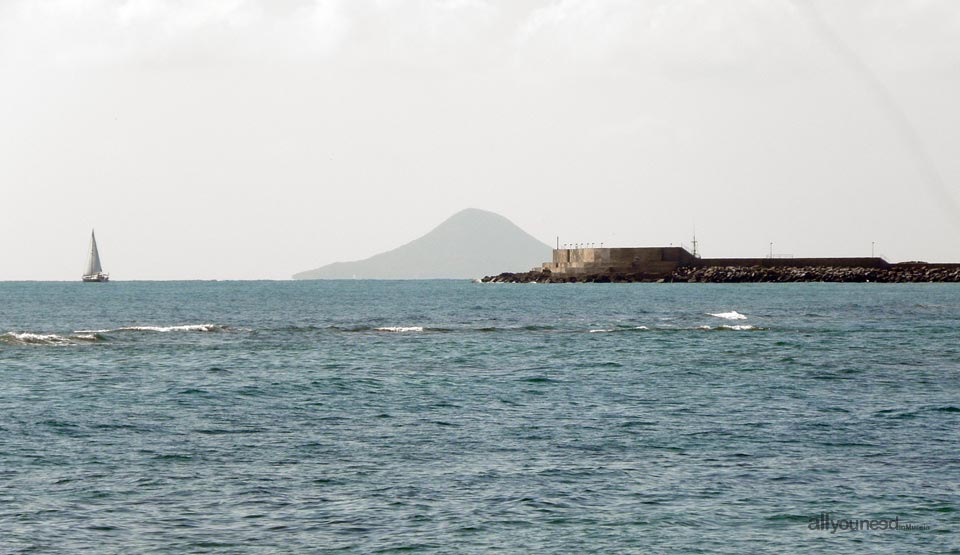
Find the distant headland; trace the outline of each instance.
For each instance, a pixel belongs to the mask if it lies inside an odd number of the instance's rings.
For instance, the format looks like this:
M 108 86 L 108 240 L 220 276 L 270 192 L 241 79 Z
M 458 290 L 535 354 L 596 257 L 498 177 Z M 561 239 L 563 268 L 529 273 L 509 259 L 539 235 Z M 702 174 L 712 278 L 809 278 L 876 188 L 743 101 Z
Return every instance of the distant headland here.
M 552 261 L 527 272 L 502 274 L 484 277 L 483 282 L 536 283 L 684 282 L 719 283 L 767 282 L 960 282 L 960 264 L 934 264 L 923 262 L 890 263 L 880 257 L 827 258 L 701 258 L 680 247 L 638 247 L 634 248 L 576 248 L 554 249 Z
M 296 274 L 292 277 L 299 280 L 318 279 L 469 279 L 481 276 L 495 268 L 528 268 L 550 256 L 550 246 L 533 237 L 506 218 L 493 212 L 471 208 L 460 211 L 441 223 L 427 234 L 399 247 L 363 260 L 348 262 L 338 262 Z

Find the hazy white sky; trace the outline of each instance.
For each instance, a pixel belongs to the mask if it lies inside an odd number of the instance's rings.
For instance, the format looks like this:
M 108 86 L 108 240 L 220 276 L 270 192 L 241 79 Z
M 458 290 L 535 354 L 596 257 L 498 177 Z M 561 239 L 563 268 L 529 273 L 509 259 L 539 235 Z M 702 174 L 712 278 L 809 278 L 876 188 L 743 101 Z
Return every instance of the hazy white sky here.
M 960 260 L 960 3 L 955 0 L 343 0 L 0 0 L 0 230 L 5 240 L 0 279 L 77 279 L 83 266 L 90 227 L 96 227 L 105 269 L 117 279 L 281 279 L 324 263 L 365 257 L 415 238 L 461 208 L 477 207 L 499 212 L 544 241 L 656 245 L 688 241 L 695 223 L 704 256 L 760 256 L 772 240 L 776 253 L 798 255 L 869 255 L 872 240 L 888 259 Z

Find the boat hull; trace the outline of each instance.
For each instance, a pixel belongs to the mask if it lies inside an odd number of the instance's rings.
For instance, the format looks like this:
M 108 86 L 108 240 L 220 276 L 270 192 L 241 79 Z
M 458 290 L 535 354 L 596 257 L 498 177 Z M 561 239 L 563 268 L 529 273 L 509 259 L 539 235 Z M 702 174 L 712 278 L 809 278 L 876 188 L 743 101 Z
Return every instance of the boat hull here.
M 81 276 L 82 282 L 89 283 L 93 282 L 95 283 L 100 282 L 100 283 L 109 281 L 109 275 L 101 273 L 90 275 Z

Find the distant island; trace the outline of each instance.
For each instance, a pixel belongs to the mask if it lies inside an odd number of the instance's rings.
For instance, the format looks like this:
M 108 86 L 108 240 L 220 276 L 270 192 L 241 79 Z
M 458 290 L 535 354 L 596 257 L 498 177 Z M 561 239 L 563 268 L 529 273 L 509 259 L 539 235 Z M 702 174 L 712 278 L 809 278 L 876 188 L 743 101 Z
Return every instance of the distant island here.
M 360 261 L 338 262 L 295 274 L 293 278 L 299 280 L 322 279 L 465 279 L 479 278 L 492 271 L 538 267 L 542 261 L 550 257 L 551 247 L 533 237 L 504 217 L 492 212 L 471 208 L 456 213 L 424 236 L 391 250 Z
M 735 283 L 748 282 L 960 282 L 960 264 L 934 264 L 923 262 L 890 263 L 879 257 L 820 258 L 701 258 L 680 247 L 635 247 L 631 248 L 582 248 L 553 250 L 552 260 L 530 271 L 515 273 L 508 272 L 482 278 L 484 282 L 521 283 L 565 283 L 588 282 L 596 283 L 639 282 Z

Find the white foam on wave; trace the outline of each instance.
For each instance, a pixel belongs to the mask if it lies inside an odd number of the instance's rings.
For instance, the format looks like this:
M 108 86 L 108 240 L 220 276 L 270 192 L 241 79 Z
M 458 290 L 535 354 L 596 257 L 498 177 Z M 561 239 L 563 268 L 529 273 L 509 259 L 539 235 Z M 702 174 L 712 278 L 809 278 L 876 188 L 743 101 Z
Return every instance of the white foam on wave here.
M 72 336 L 72 337 L 79 340 L 90 341 L 95 341 L 101 339 L 94 333 L 87 333 L 89 334 L 82 333 L 78 333 Z
M 127 326 L 109 329 L 93 330 L 78 330 L 74 333 L 81 334 L 111 333 L 124 332 L 157 332 L 161 333 L 178 332 L 201 332 L 224 331 L 226 326 L 214 324 L 188 324 L 186 325 L 162 326 Z
M 214 324 L 190 324 L 186 325 L 162 326 L 135 326 L 120 328 L 120 331 L 148 331 L 164 333 L 173 332 L 200 332 L 221 331 L 224 327 Z
M 715 313 L 708 313 L 708 315 L 715 317 L 731 320 L 744 320 L 748 317 L 736 311 L 729 311 L 731 312 Z
M 716 330 L 744 331 L 759 330 L 764 329 L 751 325 L 724 325 L 713 327 L 706 325 L 700 326 L 697 328 L 705 331 Z
M 96 341 L 100 339 L 96 334 L 75 334 L 67 336 L 55 334 L 27 332 L 7 332 L 0 335 L 0 343 L 15 345 L 70 345 L 82 342 Z
M 7 342 L 15 344 L 70 344 L 69 338 L 55 334 L 44 334 L 28 332 L 7 332 L 9 333 L 0 334 L 0 338 L 5 339 Z
M 386 332 L 398 333 L 411 332 L 423 332 L 425 328 L 418 326 L 403 327 L 397 326 L 388 326 L 384 327 L 379 327 L 375 328 L 375 331 Z

